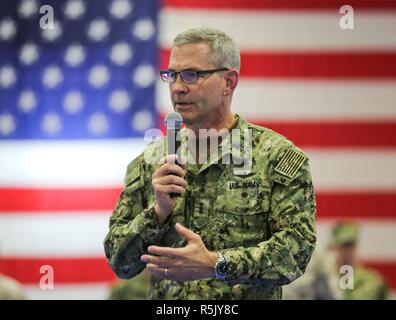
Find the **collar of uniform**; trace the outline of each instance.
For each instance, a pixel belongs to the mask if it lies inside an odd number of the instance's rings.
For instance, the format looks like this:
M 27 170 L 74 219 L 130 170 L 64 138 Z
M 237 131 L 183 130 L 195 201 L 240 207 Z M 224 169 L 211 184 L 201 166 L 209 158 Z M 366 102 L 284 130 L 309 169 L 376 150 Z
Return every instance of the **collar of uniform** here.
M 184 129 L 182 131 L 182 157 L 187 160 L 187 169 L 195 174 L 198 174 L 213 165 L 217 165 L 221 167 L 229 163 L 237 164 L 246 163 L 251 160 L 251 144 L 245 144 L 245 135 L 250 135 L 249 138 L 251 141 L 251 134 L 248 128 L 248 123 L 244 118 L 237 114 L 236 115 L 237 123 L 229 132 L 218 146 L 217 153 L 215 152 L 211 153 L 208 163 L 203 164 L 199 169 L 196 165 L 191 166 L 188 164 L 195 164 L 196 160 L 193 154 L 189 151 L 188 144 L 188 131 Z M 232 156 L 226 159 L 228 161 L 224 161 L 226 156 Z
M 224 156 L 231 155 L 230 164 L 234 166 L 234 174 L 239 175 L 244 175 L 249 173 L 251 168 L 252 162 L 252 133 L 248 126 L 248 122 L 244 118 L 237 114 L 236 115 L 238 121 L 237 125 L 233 129 L 234 135 L 231 131 L 223 142 L 219 147 L 219 150 L 228 150 L 224 155 L 220 155 L 217 163 L 222 166 L 224 165 L 222 162 Z

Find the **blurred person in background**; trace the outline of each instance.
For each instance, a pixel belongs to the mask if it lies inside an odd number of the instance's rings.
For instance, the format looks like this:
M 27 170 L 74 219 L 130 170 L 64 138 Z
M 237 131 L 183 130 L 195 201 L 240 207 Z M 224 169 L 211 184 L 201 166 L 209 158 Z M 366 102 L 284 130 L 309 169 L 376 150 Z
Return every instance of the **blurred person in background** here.
M 290 284 L 283 287 L 283 300 L 339 300 L 343 298 L 341 290 L 339 286 L 339 281 L 338 272 L 334 269 L 335 257 L 333 253 L 319 244 L 318 243 L 305 272 L 300 278 Z
M 353 288 L 347 288 L 342 290 L 343 294 L 343 299 L 348 300 L 383 300 L 388 298 L 388 287 L 384 279 L 379 273 L 360 264 L 357 256 L 359 229 L 358 225 L 352 222 L 343 221 L 337 223 L 332 230 L 332 242 L 331 246 L 336 256 L 336 267 L 338 272 L 342 266 L 349 266 L 353 267 Z M 346 274 L 339 272 L 340 278 Z
M 25 300 L 26 298 L 21 285 L 15 280 L 10 277 L 0 274 L 0 300 Z
M 25 300 L 26 298 L 21 285 L 15 280 L 7 276 L 0 274 L 0 300 Z
M 25 300 L 26 298 L 22 285 L 16 280 L 0 272 L 0 300 Z M 2 260 L 1 255 L 1 251 L 0 253 L 0 265 L 1 267 Z

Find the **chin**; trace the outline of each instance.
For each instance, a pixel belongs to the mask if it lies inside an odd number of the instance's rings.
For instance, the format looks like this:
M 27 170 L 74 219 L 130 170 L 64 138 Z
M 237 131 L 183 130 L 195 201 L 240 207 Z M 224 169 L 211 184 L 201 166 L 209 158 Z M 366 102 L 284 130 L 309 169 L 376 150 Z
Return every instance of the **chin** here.
M 187 119 L 189 119 L 191 120 L 195 118 L 194 112 L 193 112 L 190 110 L 186 109 L 176 108 L 175 111 L 179 113 L 183 118 L 183 119 L 185 123 Z
M 194 123 L 195 122 L 194 119 L 196 119 L 189 114 L 184 112 L 179 112 L 183 119 L 183 123 L 189 125 Z

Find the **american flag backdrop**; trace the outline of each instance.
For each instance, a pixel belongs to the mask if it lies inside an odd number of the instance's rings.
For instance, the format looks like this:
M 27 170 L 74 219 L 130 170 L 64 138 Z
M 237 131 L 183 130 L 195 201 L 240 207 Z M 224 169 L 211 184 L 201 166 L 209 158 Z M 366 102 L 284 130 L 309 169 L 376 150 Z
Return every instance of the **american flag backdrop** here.
M 396 284 L 396 1 L 382 0 L 339 1 L 335 0 L 162 0 L 57 0 L 1 0 L 0 5 L 0 271 L 22 282 L 29 298 L 42 299 L 102 299 L 107 297 L 109 285 L 116 278 L 105 262 L 102 242 L 108 230 L 108 220 L 120 192 L 127 164 L 144 149 L 144 130 L 159 126 L 165 113 L 171 110 L 168 87 L 159 81 L 158 70 L 167 66 L 172 39 L 179 33 L 190 27 L 207 26 L 218 28 L 231 35 L 240 46 L 242 58 L 241 78 L 234 97 L 233 110 L 254 123 L 268 127 L 285 135 L 308 153 L 317 194 L 319 242 L 328 243 L 330 229 L 335 220 L 342 218 L 354 219 L 361 225 L 360 256 L 362 261 L 382 273 L 395 291 Z M 339 27 L 340 6 L 349 4 L 354 10 L 354 29 L 344 30 Z M 54 267 L 54 289 L 40 289 L 40 268 L 47 265 Z M 40 24 L 42 4 L 54 8 L 54 29 L 42 30 Z

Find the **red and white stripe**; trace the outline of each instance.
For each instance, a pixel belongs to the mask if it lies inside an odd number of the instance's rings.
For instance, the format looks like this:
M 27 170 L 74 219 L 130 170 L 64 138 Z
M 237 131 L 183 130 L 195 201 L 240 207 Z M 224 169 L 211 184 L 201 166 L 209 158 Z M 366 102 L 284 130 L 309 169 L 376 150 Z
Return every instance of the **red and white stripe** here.
M 267 126 L 287 136 L 308 153 L 317 195 L 319 241 L 326 243 L 333 223 L 340 218 L 356 219 L 362 226 L 360 257 L 365 263 L 378 269 L 396 289 L 396 203 L 396 40 L 392 31 L 396 29 L 396 5 L 395 1 L 375 0 L 348 1 L 355 8 L 355 30 L 341 30 L 338 25 L 342 1 L 288 0 L 217 0 L 165 0 L 160 18 L 161 67 L 166 68 L 172 41 L 176 34 L 190 27 L 209 26 L 221 29 L 233 36 L 241 48 L 242 60 L 241 78 L 233 102 L 233 111 L 242 115 L 252 122 Z M 120 192 L 126 166 L 144 147 L 144 141 L 124 139 L 105 142 L 0 142 L 0 271 L 16 277 L 25 284 L 29 297 L 40 299 L 75 298 L 107 298 L 109 281 L 115 278 L 105 261 L 102 242 L 108 230 L 108 220 Z M 43 290 L 39 288 L 40 275 L 39 271 L 42 265 L 54 266 L 55 290 Z M 158 107 L 162 115 L 171 110 L 167 85 L 158 82 Z

